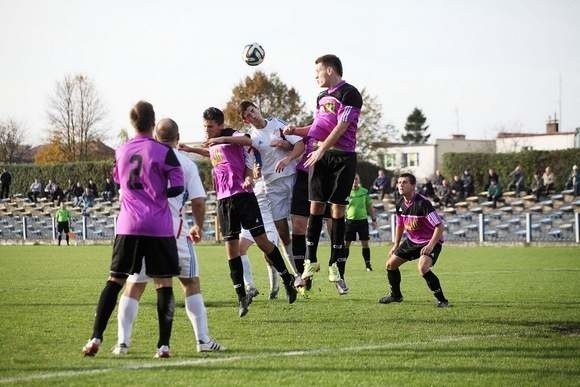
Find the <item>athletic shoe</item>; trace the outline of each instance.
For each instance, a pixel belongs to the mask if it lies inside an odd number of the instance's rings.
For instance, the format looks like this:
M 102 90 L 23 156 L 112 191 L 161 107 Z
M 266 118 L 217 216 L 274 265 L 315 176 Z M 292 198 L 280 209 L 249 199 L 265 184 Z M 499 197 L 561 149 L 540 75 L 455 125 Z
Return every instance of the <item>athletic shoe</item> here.
M 251 302 L 251 298 L 246 295 L 246 296 L 239 301 L 239 316 L 240 318 L 245 316 L 248 313 L 249 309 L 248 310 L 249 305 Z
M 311 262 L 308 260 L 306 260 L 304 266 L 304 271 L 301 276 L 301 278 L 305 280 L 309 278 L 313 277 L 314 274 L 320 270 L 320 264 L 317 262 Z
M 290 275 L 288 279 L 289 280 L 284 281 L 284 285 L 285 289 L 288 299 L 289 303 L 291 304 L 295 302 L 297 297 L 297 291 L 295 287 L 294 286 L 294 281 L 295 281 L 294 277 Z
M 397 302 L 399 303 L 403 301 L 403 297 L 402 296 L 398 297 L 396 297 L 389 293 L 385 296 L 381 298 L 378 302 L 382 304 L 387 304 L 395 302 Z
M 305 286 L 306 291 L 310 291 L 312 288 L 313 283 L 313 279 L 312 277 L 305 280 Z
M 212 339 L 211 340 L 211 337 L 209 341 L 205 343 L 200 340 L 197 345 L 197 352 L 215 352 L 224 351 L 227 349 Z
M 335 282 L 336 287 L 339 295 L 343 295 L 348 294 L 348 290 L 349 290 L 344 280 L 342 279 L 338 280 L 340 281 Z
M 373 271 L 372 267 L 370 263 L 369 263 L 367 264 L 366 265 L 366 271 L 369 272 Z
M 248 287 L 246 290 L 246 294 L 252 299 L 259 295 L 259 292 L 257 288 L 253 287 Z
M 128 352 L 128 348 L 127 344 L 123 343 L 119 343 L 121 344 L 117 344 L 113 347 L 112 352 L 114 355 L 121 356 L 126 355 Z
M 276 289 L 271 289 L 268 298 L 270 300 L 274 300 L 278 298 L 279 288 L 274 288 Z
M 436 305 L 439 308 L 445 308 L 450 307 L 448 300 L 444 300 L 446 301 L 438 301 Z
M 154 358 L 167 358 L 171 357 L 169 347 L 165 345 L 163 345 L 159 348 L 158 348 L 154 356 Z
M 294 282 L 294 287 L 297 288 L 304 287 L 306 282 L 306 281 L 302 279 L 301 274 L 297 275 Z
M 336 263 L 333 263 L 333 264 L 329 266 L 329 270 L 328 279 L 330 282 L 337 282 L 341 279 L 340 275 L 339 270 Z
M 91 338 L 87 343 L 84 347 L 83 346 L 82 352 L 85 357 L 87 356 L 92 357 L 96 355 L 99 350 L 101 344 L 101 340 L 96 338 Z

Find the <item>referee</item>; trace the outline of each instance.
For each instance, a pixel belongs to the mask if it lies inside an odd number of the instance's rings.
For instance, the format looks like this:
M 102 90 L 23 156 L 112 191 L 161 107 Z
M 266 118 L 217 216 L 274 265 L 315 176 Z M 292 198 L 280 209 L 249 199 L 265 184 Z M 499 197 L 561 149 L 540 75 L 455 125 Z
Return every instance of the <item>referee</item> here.
M 69 241 L 70 223 L 71 215 L 69 211 L 66 207 L 64 200 L 60 207 L 57 211 L 55 216 L 57 223 L 58 241 L 58 245 L 61 246 L 62 234 L 64 231 L 65 235 L 67 246 L 69 245 Z

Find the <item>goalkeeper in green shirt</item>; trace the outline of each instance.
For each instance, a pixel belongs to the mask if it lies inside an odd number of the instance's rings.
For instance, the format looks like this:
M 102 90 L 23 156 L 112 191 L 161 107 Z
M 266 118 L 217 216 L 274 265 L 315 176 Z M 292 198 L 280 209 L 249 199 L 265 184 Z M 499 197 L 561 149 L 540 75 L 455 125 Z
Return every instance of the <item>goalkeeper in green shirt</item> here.
M 349 201 L 346 212 L 345 237 L 345 245 L 346 259 L 349 255 L 349 248 L 352 241 L 356 241 L 357 233 L 362 246 L 362 253 L 367 271 L 372 271 L 369 243 L 369 223 L 368 218 L 370 214 L 373 228 L 377 228 L 375 211 L 372 205 L 372 201 L 369 195 L 368 190 L 360 185 L 360 178 L 357 173 L 354 180 L 353 186 L 348 199 Z M 345 262 L 338 267 L 341 272 L 341 276 L 344 280 L 344 272 Z
M 62 238 L 62 234 L 64 231 L 67 245 L 69 245 L 69 241 L 70 223 L 71 215 L 64 202 L 61 202 L 61 206 L 57 211 L 55 216 L 57 223 L 58 240 L 58 244 L 60 247 Z

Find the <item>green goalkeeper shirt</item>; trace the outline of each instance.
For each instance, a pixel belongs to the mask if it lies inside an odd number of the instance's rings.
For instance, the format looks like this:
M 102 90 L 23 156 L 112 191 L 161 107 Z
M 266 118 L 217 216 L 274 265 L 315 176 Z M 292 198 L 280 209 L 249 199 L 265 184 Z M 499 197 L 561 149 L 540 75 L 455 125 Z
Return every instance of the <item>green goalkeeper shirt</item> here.
M 368 213 L 367 209 L 369 205 L 371 205 L 372 201 L 368 193 L 368 190 L 363 187 L 359 187 L 358 189 L 352 189 L 349 198 L 349 203 L 347 207 L 346 215 L 346 219 L 351 220 L 366 220 L 368 217 Z
M 70 213 L 68 209 L 64 208 L 59 208 L 56 214 L 56 218 L 57 222 L 68 222 L 70 219 Z

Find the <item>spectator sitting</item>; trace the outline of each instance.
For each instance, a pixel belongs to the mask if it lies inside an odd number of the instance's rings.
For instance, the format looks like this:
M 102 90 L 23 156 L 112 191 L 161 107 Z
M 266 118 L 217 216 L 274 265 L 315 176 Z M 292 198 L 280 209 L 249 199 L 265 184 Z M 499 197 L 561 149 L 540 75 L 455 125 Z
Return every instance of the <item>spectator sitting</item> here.
M 564 187 L 568 190 L 573 190 L 573 192 L 575 196 L 580 195 L 580 172 L 577 165 L 572 166 L 572 171 L 569 176 Z
M 426 197 L 433 199 L 435 198 L 435 191 L 433 185 L 430 180 L 431 179 L 426 179 L 426 181 L 424 185 L 422 186 L 421 190 L 421 194 Z
M 30 190 L 27 195 L 29 200 L 32 202 L 36 203 L 38 198 L 42 193 L 42 185 L 38 179 L 35 179 L 31 185 Z
M 435 189 L 436 190 L 443 185 L 443 180 L 445 180 L 445 177 L 441 174 L 439 170 L 437 170 L 436 169 L 435 174 L 432 179 L 432 183 Z
M 488 180 L 485 186 L 485 190 L 488 190 L 489 186 L 490 186 L 492 181 L 495 181 L 496 184 L 499 184 L 499 177 L 497 173 L 496 173 L 494 169 L 489 169 L 488 172 Z
M 110 178 L 106 178 L 106 180 L 102 194 L 103 199 L 106 201 L 112 201 L 112 200 L 115 195 L 115 185 L 111 180 Z
M 473 196 L 474 192 L 474 186 L 473 177 L 470 172 L 469 169 L 465 169 L 463 173 L 463 192 L 465 197 Z
M 61 187 L 57 184 L 56 183 L 56 187 L 50 198 L 52 202 L 53 202 L 57 201 L 57 205 L 60 206 L 60 204 L 64 201 L 65 197 L 64 193 Z
M 74 195 L 73 193 L 76 186 L 74 183 L 72 183 L 71 179 L 68 179 L 67 183 L 66 188 L 64 191 L 64 194 L 67 201 L 73 201 Z
M 97 186 L 92 179 L 89 179 L 88 183 L 86 187 L 90 190 L 94 198 L 98 196 L 98 190 Z
M 463 199 L 464 195 L 463 188 L 464 185 L 462 180 L 460 179 L 458 175 L 454 175 L 452 184 L 451 185 L 451 193 L 453 200 L 454 203 L 459 201 Z
M 83 208 L 83 212 L 88 208 L 93 206 L 95 197 L 90 189 L 87 187 L 81 197 L 81 201 Z
M 489 185 L 488 192 L 487 200 L 493 202 L 493 206 L 496 207 L 497 201 L 501 198 L 502 194 L 502 189 L 500 183 L 495 180 L 491 180 Z
M 509 175 L 512 179 L 507 188 L 508 191 L 515 190 L 517 196 L 521 191 L 525 190 L 524 189 L 524 173 L 522 169 L 521 165 L 517 165 L 516 167 Z
M 390 186 L 390 182 L 383 169 L 379 169 L 378 171 L 378 175 L 375 179 L 372 185 L 371 189 L 371 193 L 378 193 L 381 200 L 383 199 L 385 194 L 388 190 Z
M 82 204 L 82 198 L 84 191 L 83 187 L 81 185 L 78 181 L 72 191 L 72 199 L 75 206 L 81 206 Z
M 56 185 L 50 178 L 44 188 L 44 197 L 48 199 L 52 198 L 52 196 L 56 188 Z
M 533 176 L 532 181 L 530 188 L 531 189 L 531 193 L 536 196 L 536 200 L 539 201 L 542 193 L 544 190 L 544 186 L 542 178 L 540 178 L 540 176 L 539 172 L 535 172 Z
M 544 188 L 544 191 L 547 196 L 554 192 L 555 176 L 553 172 L 552 171 L 550 166 L 547 166 L 542 176 L 542 180 Z
M 446 179 L 442 179 L 442 184 L 436 191 L 437 196 L 435 200 L 439 202 L 439 204 L 447 207 L 454 204 L 450 185 L 449 184 Z

